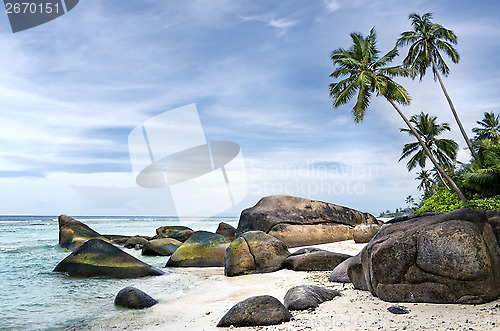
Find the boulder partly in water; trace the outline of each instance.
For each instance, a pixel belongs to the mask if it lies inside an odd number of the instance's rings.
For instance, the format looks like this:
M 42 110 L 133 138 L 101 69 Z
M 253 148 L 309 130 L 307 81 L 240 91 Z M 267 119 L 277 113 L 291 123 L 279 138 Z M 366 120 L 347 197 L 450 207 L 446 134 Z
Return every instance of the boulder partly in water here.
M 148 308 L 158 303 L 158 301 L 146 293 L 134 287 L 126 287 L 119 291 L 114 300 L 114 304 L 121 307 L 132 309 L 141 309 Z
M 76 220 L 69 216 L 63 214 L 58 217 L 59 229 L 59 245 L 63 248 L 72 251 L 79 247 L 89 240 L 92 239 L 100 239 L 106 242 L 112 243 L 111 241 L 81 222 Z
M 161 270 L 153 267 L 139 260 L 123 251 L 119 248 L 109 243 L 99 239 L 90 239 L 74 251 L 57 265 L 53 271 L 65 273 L 72 277 L 86 277 L 103 276 L 115 278 L 134 278 L 138 277 L 160 275 L 165 273 Z

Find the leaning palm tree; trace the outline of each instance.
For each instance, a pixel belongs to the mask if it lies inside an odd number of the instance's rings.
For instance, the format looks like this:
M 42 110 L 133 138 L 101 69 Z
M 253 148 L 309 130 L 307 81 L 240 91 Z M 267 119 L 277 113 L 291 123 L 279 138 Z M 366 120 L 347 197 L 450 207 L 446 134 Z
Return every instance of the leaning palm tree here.
M 452 62 L 458 63 L 460 57 L 453 45 L 457 44 L 457 38 L 453 31 L 447 29 L 440 25 L 431 22 L 432 17 L 432 13 L 426 13 L 421 16 L 415 13 L 408 15 L 412 22 L 413 31 L 407 31 L 402 33 L 396 44 L 398 46 L 410 45 L 408 54 L 403 61 L 404 65 L 415 69 L 419 73 L 421 81 L 426 72 L 427 68 L 432 67 L 434 78 L 438 80 L 452 112 L 469 149 L 474 157 L 477 157 L 471 143 L 463 127 L 450 97 L 440 76 L 440 72 L 446 76 L 449 74 L 449 68 L 444 61 L 440 53 L 442 51 L 451 58 Z
M 357 94 L 356 101 L 352 111 L 357 124 L 362 121 L 370 102 L 370 98 L 373 94 L 384 97 L 396 110 L 408 127 L 412 131 L 431 161 L 447 180 L 465 205 L 467 200 L 455 183 L 441 167 L 406 117 L 396 104 L 408 105 L 411 99 L 409 94 L 404 87 L 394 81 L 393 77 L 406 77 L 415 75 L 414 69 L 399 66 L 385 67 L 399 54 L 396 47 L 383 56 L 379 57 L 379 52 L 376 47 L 376 35 L 373 27 L 366 38 L 358 33 L 350 33 L 353 44 L 349 49 L 340 48 L 332 52 L 331 58 L 336 68 L 330 76 L 331 78 L 347 77 L 330 85 L 330 96 L 333 100 L 333 106 L 336 108 L 346 104 Z
M 437 160 L 440 165 L 445 169 L 452 169 L 457 155 L 458 148 L 458 144 L 454 141 L 450 139 L 444 139 L 437 137 L 445 131 L 450 131 L 450 127 L 448 123 L 436 124 L 437 117 L 421 112 L 420 114 L 411 116 L 410 122 L 414 124 L 415 130 L 420 136 L 429 150 Z M 413 170 L 417 165 L 424 169 L 428 158 L 424 150 L 418 142 L 404 144 L 403 153 L 399 161 L 410 156 L 410 159 L 407 164 L 408 171 Z M 400 128 L 400 132 L 407 132 L 410 136 L 414 136 L 413 131 L 405 128 Z M 448 187 L 444 179 L 438 170 L 439 178 L 445 186 Z
M 500 114 L 496 116 L 493 112 L 485 112 L 483 120 L 476 122 L 481 126 L 471 129 L 476 135 L 474 140 L 478 142 L 485 139 L 488 139 L 494 142 L 500 143 Z

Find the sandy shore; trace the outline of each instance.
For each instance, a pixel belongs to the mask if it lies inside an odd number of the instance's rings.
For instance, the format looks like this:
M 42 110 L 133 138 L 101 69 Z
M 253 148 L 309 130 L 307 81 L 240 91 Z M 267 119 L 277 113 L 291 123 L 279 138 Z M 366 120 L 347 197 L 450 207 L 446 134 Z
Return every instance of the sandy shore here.
M 396 315 L 388 312 L 387 308 L 396 304 L 383 301 L 372 296 L 370 292 L 355 290 L 351 284 L 332 283 L 328 281 L 329 272 L 296 272 L 288 270 L 282 270 L 272 273 L 230 277 L 223 276 L 223 268 L 185 268 L 182 272 L 196 274 L 209 286 L 204 286 L 204 294 L 194 288 L 192 292 L 168 302 L 164 300 L 150 309 L 130 313 L 125 316 L 96 322 L 85 328 L 91 330 L 107 330 L 111 329 L 132 330 L 227 330 L 231 328 L 217 328 L 216 325 L 220 319 L 234 304 L 251 296 L 260 295 L 272 295 L 282 301 L 287 290 L 295 285 L 314 284 L 342 291 L 343 295 L 323 304 L 314 311 L 291 312 L 293 317 L 291 321 L 280 325 L 267 327 L 237 328 L 243 330 L 500 330 L 500 300 L 482 305 L 419 304 L 407 303 L 398 304 L 410 309 L 410 314 Z M 353 240 L 315 246 L 332 251 L 354 255 L 363 248 L 365 244 L 356 244 Z

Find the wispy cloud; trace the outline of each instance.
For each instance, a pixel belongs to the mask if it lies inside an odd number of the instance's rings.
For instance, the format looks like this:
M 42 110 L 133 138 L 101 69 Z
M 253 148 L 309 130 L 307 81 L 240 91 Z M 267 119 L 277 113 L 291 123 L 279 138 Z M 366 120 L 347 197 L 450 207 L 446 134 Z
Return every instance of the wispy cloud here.
M 289 18 L 290 17 L 284 18 L 277 18 L 275 13 L 271 13 L 255 16 L 239 16 L 244 21 L 253 21 L 262 22 L 271 27 L 276 29 L 277 35 L 280 36 L 284 35 L 288 30 L 295 26 L 298 22 Z

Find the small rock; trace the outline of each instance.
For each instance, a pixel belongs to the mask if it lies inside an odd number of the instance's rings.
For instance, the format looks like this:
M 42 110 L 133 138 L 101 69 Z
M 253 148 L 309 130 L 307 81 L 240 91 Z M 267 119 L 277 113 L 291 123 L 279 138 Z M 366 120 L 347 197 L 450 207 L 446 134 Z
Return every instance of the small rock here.
M 276 298 L 268 295 L 250 297 L 240 302 L 233 306 L 222 318 L 217 325 L 217 327 L 228 327 L 233 326 L 238 327 L 275 325 L 290 321 L 291 315 L 288 309 Z
M 408 314 L 410 311 L 407 307 L 403 306 L 391 306 L 387 308 L 388 311 L 394 314 Z
M 144 292 L 134 287 L 126 287 L 119 291 L 119 292 L 115 298 L 114 304 L 123 307 L 133 309 L 141 309 L 150 307 L 159 302 Z

